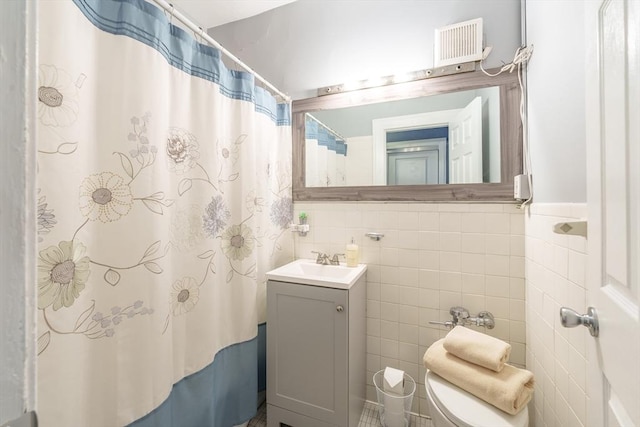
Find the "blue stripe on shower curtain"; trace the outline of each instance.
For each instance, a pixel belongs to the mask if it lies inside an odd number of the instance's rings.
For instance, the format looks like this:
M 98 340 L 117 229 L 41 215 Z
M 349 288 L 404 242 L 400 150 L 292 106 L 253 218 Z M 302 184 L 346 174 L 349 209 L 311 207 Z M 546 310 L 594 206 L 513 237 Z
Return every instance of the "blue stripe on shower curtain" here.
M 347 145 L 345 141 L 343 140 L 336 140 L 336 153 L 339 154 L 346 156 L 347 154 Z
M 167 427 L 190 426 L 233 426 L 246 422 L 252 416 L 229 416 L 229 414 L 254 414 L 258 401 L 244 398 L 254 390 L 261 391 L 266 390 L 266 322 L 258 326 L 258 336 L 252 340 L 227 347 L 219 352 L 212 363 L 201 371 L 187 377 L 175 384 L 169 398 L 160 406 L 146 416 L 129 425 L 129 427 Z M 258 364 L 255 363 L 255 354 L 258 354 Z M 236 372 L 244 372 L 243 376 L 238 376 Z
M 212 363 L 207 367 L 175 384 L 169 398 L 159 407 L 143 418 L 131 424 L 130 427 L 208 426 L 214 419 L 214 425 L 236 425 L 246 422 L 248 418 L 229 419 L 221 418 L 219 414 L 229 413 L 229 407 L 236 407 L 235 413 L 254 413 L 257 402 L 246 399 L 234 399 L 228 390 L 238 390 L 240 396 L 249 394 L 245 390 L 266 391 L 266 323 L 258 325 L 258 335 L 255 339 L 228 347 L 218 353 Z M 234 372 L 243 372 L 247 374 L 239 378 Z M 258 362 L 256 366 L 253 355 L 258 353 Z
M 335 152 L 337 151 L 336 140 L 336 139 L 335 135 L 328 133 L 328 140 L 327 138 L 328 144 L 328 149 Z
M 326 146 L 329 150 L 333 151 L 337 154 L 347 156 L 347 146 L 346 142 L 320 124 L 314 119 L 308 116 L 307 115 L 305 122 L 305 138 L 310 139 L 317 140 L 319 146 Z
M 329 147 L 329 136 L 325 129 L 320 126 L 318 126 L 318 133 L 317 138 L 319 147 L 320 146 Z
M 307 117 L 306 121 L 305 122 L 305 138 L 308 139 L 312 139 L 317 140 L 318 138 L 318 127 L 319 127 L 318 123 L 314 120 Z
M 160 9 L 142 0 L 73 0 L 74 3 L 95 26 L 104 31 L 133 38 L 153 48 L 163 55 L 169 64 L 189 74 L 218 84 L 223 95 L 231 98 L 253 102 L 257 112 L 268 115 L 278 126 L 290 126 L 290 104 L 277 102 L 269 92 L 254 85 L 254 76 L 245 72 L 228 70 L 220 60 L 220 53 L 217 49 L 197 43 L 191 35 L 175 25 L 171 25 L 168 19 Z M 266 324 L 260 324 L 256 338 L 232 345 L 219 351 L 210 365 L 175 384 L 168 398 L 148 415 L 132 423 L 130 427 L 233 426 L 247 421 L 255 414 L 257 391 L 266 390 Z M 255 396 L 253 400 L 245 396 Z
M 256 111 L 267 115 L 278 125 L 290 125 L 290 108 L 288 103 L 277 103 L 276 99 L 266 90 L 256 86 L 254 77 L 251 73 L 227 69 L 220 59 L 220 51 L 213 47 L 198 43 L 191 34 L 172 24 L 162 10 L 143 0 L 72 0 L 76 5 L 96 27 L 111 34 L 128 36 L 153 48 L 165 57 L 169 64 L 189 74 L 218 84 L 222 94 L 230 98 L 254 102 Z
M 220 426 L 229 427 L 247 422 L 255 413 L 257 405 L 258 375 L 257 359 L 259 336 L 251 340 L 230 346 L 217 353 L 213 362 L 205 368 L 183 379 L 174 385 L 169 398 L 151 413 L 129 425 L 131 427 L 177 427 L 188 426 L 199 427 Z M 245 396 L 253 396 L 255 399 L 249 399 Z

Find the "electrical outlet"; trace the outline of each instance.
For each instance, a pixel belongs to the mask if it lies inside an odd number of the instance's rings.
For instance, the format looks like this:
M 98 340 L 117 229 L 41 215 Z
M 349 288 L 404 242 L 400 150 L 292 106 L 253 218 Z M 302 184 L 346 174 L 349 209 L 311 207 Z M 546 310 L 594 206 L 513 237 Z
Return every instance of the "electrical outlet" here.
M 522 174 L 514 177 L 514 199 L 521 200 L 526 200 L 530 198 L 529 175 Z

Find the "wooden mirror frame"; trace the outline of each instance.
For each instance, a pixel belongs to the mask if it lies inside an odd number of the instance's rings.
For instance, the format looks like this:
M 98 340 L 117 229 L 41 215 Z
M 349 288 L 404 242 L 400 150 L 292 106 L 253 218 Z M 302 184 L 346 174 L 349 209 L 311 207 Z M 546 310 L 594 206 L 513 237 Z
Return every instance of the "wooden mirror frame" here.
M 293 154 L 293 201 L 421 201 L 444 202 L 515 202 L 513 195 L 513 177 L 522 173 L 522 122 L 520 116 L 520 104 L 521 94 L 517 73 L 504 73 L 494 77 L 489 77 L 481 71 L 476 71 L 398 84 L 293 101 L 292 106 Z M 342 108 L 433 95 L 498 86 L 500 94 L 500 127 L 501 183 L 411 185 L 371 186 L 306 187 L 305 166 L 305 114 L 323 110 Z M 498 70 L 489 70 L 492 74 Z

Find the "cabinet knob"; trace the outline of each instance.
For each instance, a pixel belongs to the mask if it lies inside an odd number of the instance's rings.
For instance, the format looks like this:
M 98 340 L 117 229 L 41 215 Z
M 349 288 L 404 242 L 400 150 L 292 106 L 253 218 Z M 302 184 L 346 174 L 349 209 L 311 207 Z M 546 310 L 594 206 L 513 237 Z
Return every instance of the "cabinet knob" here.
M 344 307 L 342 305 L 338 305 L 336 308 L 337 312 L 342 312 L 344 311 Z

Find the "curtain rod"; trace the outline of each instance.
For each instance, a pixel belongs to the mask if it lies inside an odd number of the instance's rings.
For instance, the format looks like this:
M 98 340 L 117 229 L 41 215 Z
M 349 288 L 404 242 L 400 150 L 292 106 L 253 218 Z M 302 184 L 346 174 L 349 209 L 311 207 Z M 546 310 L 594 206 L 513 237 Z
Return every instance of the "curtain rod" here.
M 219 50 L 242 68 L 253 75 L 257 79 L 287 102 L 291 102 L 291 98 L 275 87 L 251 68 L 240 60 L 206 33 L 203 28 L 197 25 L 181 13 L 170 3 L 165 0 L 151 0 L 158 5 L 173 17 L 178 20 L 211 45 Z
M 330 127 L 325 124 L 321 121 L 309 113 L 306 113 L 307 117 L 308 116 L 315 121 L 320 125 L 331 132 L 345 142 L 346 142 L 346 138 L 344 137 L 339 133 Z

